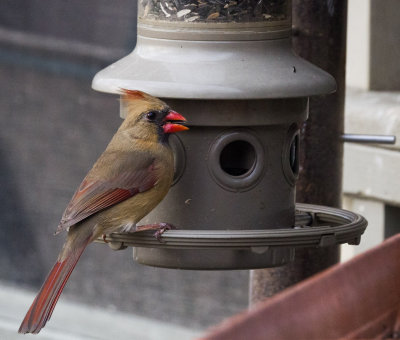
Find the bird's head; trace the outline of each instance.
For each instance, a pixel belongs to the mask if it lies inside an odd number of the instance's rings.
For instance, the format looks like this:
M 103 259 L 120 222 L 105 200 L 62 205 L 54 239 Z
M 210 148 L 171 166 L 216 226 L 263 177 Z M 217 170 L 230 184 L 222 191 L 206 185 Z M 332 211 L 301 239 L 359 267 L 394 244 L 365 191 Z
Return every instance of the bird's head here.
M 126 117 L 124 122 L 121 127 L 123 130 L 127 130 L 137 138 L 150 140 L 167 141 L 169 134 L 189 129 L 183 124 L 187 121 L 182 115 L 170 109 L 168 105 L 159 99 L 141 91 L 121 89 L 121 100 L 124 101 L 124 105 L 126 109 Z

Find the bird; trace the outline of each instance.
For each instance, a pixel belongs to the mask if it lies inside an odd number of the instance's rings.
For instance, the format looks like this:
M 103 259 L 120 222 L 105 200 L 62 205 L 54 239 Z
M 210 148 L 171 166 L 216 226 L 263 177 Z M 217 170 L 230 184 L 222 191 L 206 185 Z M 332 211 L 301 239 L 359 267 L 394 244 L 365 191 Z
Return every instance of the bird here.
M 64 287 L 86 246 L 101 236 L 116 232 L 134 232 L 152 229 L 156 230 L 155 236 L 159 239 L 161 234 L 173 226 L 167 223 L 159 223 L 141 226 L 135 225 L 146 215 L 157 206 L 167 193 L 172 183 L 174 172 L 173 154 L 168 142 L 171 133 L 187 130 L 186 119 L 180 114 L 173 110 L 163 101 L 144 92 L 136 90 L 120 89 L 120 98 L 127 109 L 126 117 L 106 148 L 81 183 L 64 212 L 55 234 L 67 230 L 67 238 L 57 259 L 21 324 L 18 333 L 39 333 L 49 320 Z

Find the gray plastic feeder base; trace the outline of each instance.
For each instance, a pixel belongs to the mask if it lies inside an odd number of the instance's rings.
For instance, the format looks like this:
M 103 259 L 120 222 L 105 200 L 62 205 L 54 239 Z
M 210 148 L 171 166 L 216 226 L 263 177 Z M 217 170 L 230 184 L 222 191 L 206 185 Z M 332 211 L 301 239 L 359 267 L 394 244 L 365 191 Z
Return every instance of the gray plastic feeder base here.
M 168 268 L 198 270 L 218 270 L 241 269 L 251 269 L 280 266 L 294 260 L 295 252 L 295 248 L 285 248 L 277 247 L 271 248 L 265 247 L 261 247 L 246 249 L 175 249 L 151 248 L 133 247 L 133 259 L 139 263 L 159 267 Z
M 296 204 L 296 225 L 290 228 L 247 230 L 172 230 L 165 232 L 162 236 L 162 242 L 157 241 L 152 232 L 124 233 L 116 233 L 107 236 L 105 240 L 109 243 L 110 247 L 116 250 L 134 246 L 133 259 L 139 263 L 153 266 L 169 268 L 198 270 L 251 269 L 273 267 L 283 265 L 292 261 L 295 255 L 295 249 L 301 247 L 322 247 L 343 244 L 341 243 L 358 244 L 367 225 L 365 218 L 355 213 L 341 209 L 307 204 Z M 100 238 L 98 242 L 105 242 Z

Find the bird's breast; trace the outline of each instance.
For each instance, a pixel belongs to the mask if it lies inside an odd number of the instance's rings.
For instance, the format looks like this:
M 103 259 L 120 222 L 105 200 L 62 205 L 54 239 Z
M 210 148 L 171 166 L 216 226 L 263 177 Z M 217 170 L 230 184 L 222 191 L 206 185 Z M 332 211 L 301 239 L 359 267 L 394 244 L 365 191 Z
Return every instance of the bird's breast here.
M 156 179 L 154 186 L 147 190 L 136 194 L 130 198 L 111 207 L 99 213 L 99 224 L 104 228 L 103 233 L 109 233 L 119 231 L 123 225 L 134 224 L 138 222 L 158 205 L 168 192 L 173 180 L 174 170 L 173 157 L 172 153 L 169 149 L 170 155 L 163 155 L 163 157 L 156 157 L 154 164 L 154 168 Z

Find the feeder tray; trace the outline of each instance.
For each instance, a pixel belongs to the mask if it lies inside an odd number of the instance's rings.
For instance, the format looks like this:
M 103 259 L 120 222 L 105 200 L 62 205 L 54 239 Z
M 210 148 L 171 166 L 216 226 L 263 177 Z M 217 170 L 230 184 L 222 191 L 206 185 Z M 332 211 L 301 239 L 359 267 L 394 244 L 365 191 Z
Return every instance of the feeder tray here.
M 345 243 L 357 245 L 367 225 L 367 221 L 360 215 L 346 210 L 323 206 L 307 204 L 296 204 L 296 214 L 295 225 L 291 228 L 266 229 L 262 230 L 172 230 L 165 232 L 162 236 L 162 242 L 157 241 L 154 236 L 154 232 L 147 231 L 134 233 L 114 233 L 105 237 L 110 247 L 115 250 L 123 249 L 129 246 L 134 247 L 134 258 L 137 262 L 148 265 L 167 268 L 216 270 L 225 269 L 250 269 L 272 267 L 282 265 L 294 260 L 295 248 L 302 247 L 326 247 Z M 105 242 L 102 238 L 97 242 Z

